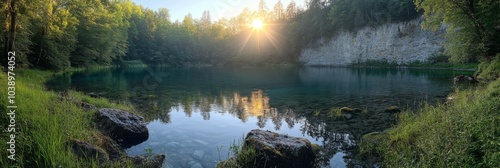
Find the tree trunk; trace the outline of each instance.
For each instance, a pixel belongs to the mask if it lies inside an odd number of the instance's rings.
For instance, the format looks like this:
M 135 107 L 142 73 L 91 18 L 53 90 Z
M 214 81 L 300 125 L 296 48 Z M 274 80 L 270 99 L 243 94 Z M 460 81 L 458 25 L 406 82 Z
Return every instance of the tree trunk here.
M 3 29 L 2 30 L 4 34 L 5 35 L 1 38 L 4 38 L 3 45 L 3 50 L 2 52 L 4 56 L 0 57 L 2 58 L 0 64 L 0 65 L 7 66 L 7 63 L 8 51 L 9 53 L 8 48 L 9 37 L 8 24 L 9 10 L 5 10 L 5 14 L 4 12 L 5 18 L 5 22 L 3 23 L 1 23 L 5 25 L 5 28 Z M 7 4 L 8 1 L 3 1 L 1 2 Z
M 7 66 L 7 60 L 9 51 L 10 52 L 15 52 L 15 40 L 17 12 L 17 3 L 16 5 L 17 0 L 11 0 L 10 3 L 10 5 L 5 15 L 7 20 L 6 23 L 8 23 L 8 17 L 10 13 L 10 22 L 9 29 L 6 33 L 4 38 L 5 38 L 5 45 L 4 51 L 5 49 L 4 57 L 1 58 L 5 58 L 2 62 L 3 65 Z
M 17 0 L 11 0 L 10 9 L 10 17 L 11 15 L 10 22 L 10 26 L 8 43 L 7 50 L 9 52 L 11 52 L 15 50 L 15 39 L 17 23 L 17 6 L 16 4 Z

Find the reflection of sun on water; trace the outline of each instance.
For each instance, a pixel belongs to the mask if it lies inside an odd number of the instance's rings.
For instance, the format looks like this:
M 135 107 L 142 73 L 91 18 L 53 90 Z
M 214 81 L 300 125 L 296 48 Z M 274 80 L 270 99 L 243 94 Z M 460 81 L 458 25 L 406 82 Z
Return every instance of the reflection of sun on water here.
M 263 95 L 263 91 L 261 90 L 254 90 L 256 91 L 252 91 L 251 96 L 250 98 L 245 96 L 246 97 L 240 97 L 240 95 L 236 93 L 234 95 L 234 101 L 236 105 L 241 105 L 249 115 L 254 116 L 264 116 L 266 112 L 273 110 L 269 105 L 269 97 Z

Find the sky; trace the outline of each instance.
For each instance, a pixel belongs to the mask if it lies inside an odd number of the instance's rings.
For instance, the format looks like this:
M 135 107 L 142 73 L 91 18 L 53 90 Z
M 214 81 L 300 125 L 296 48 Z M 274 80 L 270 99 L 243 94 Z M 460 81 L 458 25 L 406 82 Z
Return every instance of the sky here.
M 212 21 L 215 21 L 219 19 L 224 17 L 229 18 L 233 17 L 237 15 L 247 6 L 250 10 L 256 10 L 258 6 L 259 0 L 131 0 L 135 3 L 141 5 L 150 9 L 156 10 L 159 8 L 165 8 L 169 9 L 172 21 L 179 20 L 181 22 L 186 14 L 191 13 L 193 17 L 198 19 L 201 18 L 203 11 L 208 10 L 210 11 Z M 267 7 L 271 10 L 278 0 L 265 0 Z M 285 9 L 291 0 L 281 0 Z M 303 6 L 304 2 L 303 0 L 295 0 L 297 6 Z

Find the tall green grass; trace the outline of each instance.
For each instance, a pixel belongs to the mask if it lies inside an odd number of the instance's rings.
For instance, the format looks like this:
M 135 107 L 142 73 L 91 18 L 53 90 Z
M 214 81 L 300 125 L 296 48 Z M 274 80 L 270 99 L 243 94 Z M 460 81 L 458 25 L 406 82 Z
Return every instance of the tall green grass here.
M 447 103 L 433 106 L 427 105 L 417 112 L 406 112 L 402 113 L 398 116 L 399 122 L 392 130 L 388 131 L 390 137 L 385 141 L 383 141 L 377 149 L 383 159 L 383 163 L 388 167 L 498 167 L 500 164 L 500 78 L 488 85 L 470 89 L 460 90 L 451 95 L 453 99 Z
M 86 101 L 94 104 L 99 107 L 106 107 L 119 108 L 127 110 L 134 110 L 131 106 L 109 102 L 108 100 L 102 99 L 94 99 L 77 92 L 69 92 L 69 98 L 65 98 L 57 93 L 45 90 L 43 83 L 51 78 L 54 74 L 53 72 L 33 70 L 23 70 L 16 73 L 16 104 L 18 107 L 16 110 L 16 163 L 7 158 L 7 146 L 5 142 L 9 141 L 9 133 L 3 132 L 0 136 L 0 155 L 0 167 L 99 167 L 94 161 L 87 161 L 78 159 L 67 147 L 66 142 L 71 139 L 79 139 L 91 142 L 91 136 L 97 134 L 93 128 L 91 120 L 94 112 L 83 111 L 75 102 L 80 101 Z M 7 89 L 0 89 L 0 108 L 2 111 L 0 118 L 1 123 L 0 128 L 5 131 L 9 119 L 7 115 L 4 111 L 8 105 L 7 94 Z M 7 77 L 5 73 L 0 73 L 0 85 L 7 86 Z
M 259 167 L 257 163 L 258 158 L 256 153 L 255 148 L 243 144 L 245 140 L 243 135 L 243 137 L 237 141 L 236 140 L 231 144 L 227 150 L 229 158 L 229 159 L 222 161 L 221 161 L 219 157 L 219 162 L 217 163 L 216 168 L 248 168 Z M 222 149 L 223 151 L 223 147 L 222 147 L 218 149 L 219 151 L 219 156 Z

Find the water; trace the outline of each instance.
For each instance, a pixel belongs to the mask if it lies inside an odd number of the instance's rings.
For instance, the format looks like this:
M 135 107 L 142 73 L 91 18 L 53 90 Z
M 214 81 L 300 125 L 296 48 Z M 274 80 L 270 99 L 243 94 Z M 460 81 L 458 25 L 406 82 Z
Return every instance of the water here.
M 239 68 L 205 67 L 203 68 L 140 68 L 99 70 L 66 74 L 52 80 L 46 85 L 55 90 L 72 89 L 80 91 L 100 93 L 110 99 L 132 103 L 145 118 L 149 124 L 150 138 L 145 142 L 127 150 L 129 155 L 145 154 L 147 149 L 152 149 L 154 153 L 163 153 L 167 155 L 167 167 L 214 167 L 217 161 L 227 159 L 229 155 L 229 147 L 234 143 L 239 143 L 251 129 L 263 129 L 308 139 L 313 143 L 319 144 L 325 149 L 318 158 L 324 167 L 346 167 L 346 165 L 373 165 L 377 161 L 360 160 L 356 155 L 356 144 L 361 135 L 374 131 L 382 131 L 395 122 L 393 114 L 383 112 L 386 107 L 394 105 L 404 109 L 416 109 L 424 102 L 434 102 L 443 101 L 452 88 L 451 80 L 454 76 L 473 72 L 440 70 L 380 69 L 313 67 L 300 68 L 270 67 L 253 67 Z M 331 108 L 345 106 L 363 109 L 363 114 L 337 118 L 327 115 Z

